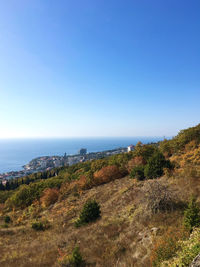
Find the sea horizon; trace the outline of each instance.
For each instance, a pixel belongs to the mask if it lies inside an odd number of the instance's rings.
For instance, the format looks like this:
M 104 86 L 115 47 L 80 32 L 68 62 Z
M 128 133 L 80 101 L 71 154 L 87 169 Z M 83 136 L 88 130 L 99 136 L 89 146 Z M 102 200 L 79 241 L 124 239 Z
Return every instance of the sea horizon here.
M 93 152 L 98 152 L 121 147 L 125 147 L 129 145 L 136 145 L 137 142 L 140 141 L 145 144 L 145 143 L 156 142 L 164 139 L 161 137 L 147 137 L 142 136 L 138 137 L 86 137 L 44 138 L 0 138 L 0 173 L 3 173 L 13 171 L 19 171 L 23 169 L 22 166 L 26 164 L 34 158 L 38 157 L 47 156 L 62 156 L 65 152 L 68 155 L 72 155 L 76 154 L 80 148 L 86 148 L 88 153 Z

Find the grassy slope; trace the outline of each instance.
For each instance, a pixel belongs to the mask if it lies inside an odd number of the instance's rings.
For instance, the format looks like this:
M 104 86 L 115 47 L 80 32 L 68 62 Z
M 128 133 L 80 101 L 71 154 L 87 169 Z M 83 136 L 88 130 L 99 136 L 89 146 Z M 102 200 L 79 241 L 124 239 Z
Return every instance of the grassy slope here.
M 0 230 L 1 266 L 40 266 L 56 266 L 56 260 L 60 254 L 70 252 L 77 243 L 80 246 L 81 252 L 89 266 L 150 266 L 149 255 L 153 238 L 152 227 L 160 227 L 160 234 L 171 225 L 175 226 L 180 224 L 181 213 L 176 212 L 169 214 L 155 215 L 149 220 L 142 209 L 143 196 L 142 189 L 143 182 L 139 183 L 127 177 L 114 181 L 107 184 L 96 187 L 86 191 L 80 196 L 75 196 L 71 195 L 63 201 L 58 202 L 47 210 L 41 211 L 41 216 L 48 219 L 51 224 L 51 228 L 43 232 L 36 232 L 31 229 L 30 218 L 24 219 L 25 225 Z M 88 198 L 94 198 L 101 204 L 102 217 L 96 222 L 77 229 L 74 226 L 74 221 L 77 217 L 83 205 Z M 18 211 L 17 217 L 21 216 L 24 211 Z

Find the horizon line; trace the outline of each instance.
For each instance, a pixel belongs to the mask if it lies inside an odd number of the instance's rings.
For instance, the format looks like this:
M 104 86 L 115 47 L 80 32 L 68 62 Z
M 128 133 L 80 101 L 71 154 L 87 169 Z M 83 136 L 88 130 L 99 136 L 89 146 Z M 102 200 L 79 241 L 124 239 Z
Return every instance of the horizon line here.
M 103 138 L 160 138 L 164 139 L 168 138 L 172 138 L 174 136 L 167 136 L 161 135 L 163 136 L 149 135 L 138 135 L 136 136 L 65 136 L 61 137 L 59 136 L 43 137 L 45 136 L 37 137 L 18 137 L 0 137 L 0 140 L 4 140 L 21 139 L 75 139 L 82 138 L 80 139 L 98 138 L 96 139 Z

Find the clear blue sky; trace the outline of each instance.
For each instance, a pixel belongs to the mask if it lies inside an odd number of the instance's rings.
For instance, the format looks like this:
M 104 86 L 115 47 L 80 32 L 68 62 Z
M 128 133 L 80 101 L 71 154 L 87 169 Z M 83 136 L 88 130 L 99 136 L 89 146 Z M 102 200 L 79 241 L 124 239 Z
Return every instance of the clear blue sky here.
M 173 136 L 181 129 L 198 124 L 200 119 L 200 0 L 194 0 L 125 0 L 5 0 L 0 2 L 0 137 L 53 137 L 88 136 Z

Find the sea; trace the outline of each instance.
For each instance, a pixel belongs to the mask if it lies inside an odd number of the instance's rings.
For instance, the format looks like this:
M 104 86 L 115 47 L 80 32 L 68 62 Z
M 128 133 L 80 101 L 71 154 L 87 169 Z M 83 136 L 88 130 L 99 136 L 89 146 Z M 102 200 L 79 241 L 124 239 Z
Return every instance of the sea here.
M 122 147 L 126 147 L 129 145 L 135 145 L 139 141 L 145 144 L 147 143 L 156 142 L 164 138 L 156 137 L 126 137 L 124 138 L 76 138 L 54 139 L 0 139 L 0 173 L 3 173 L 11 171 L 18 171 L 23 169 L 22 166 L 26 164 L 34 158 L 44 156 L 52 156 L 56 155 L 61 156 L 65 153 L 68 155 L 72 155 L 77 154 L 80 148 L 86 148 L 88 152 L 96 152 L 119 148 Z

